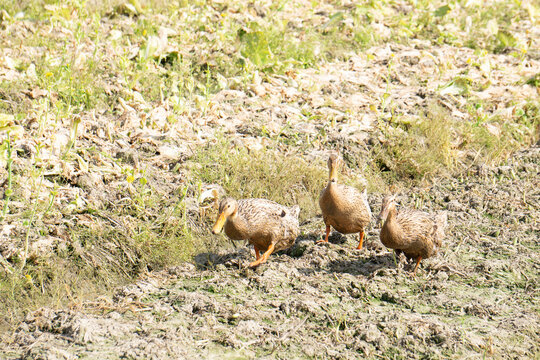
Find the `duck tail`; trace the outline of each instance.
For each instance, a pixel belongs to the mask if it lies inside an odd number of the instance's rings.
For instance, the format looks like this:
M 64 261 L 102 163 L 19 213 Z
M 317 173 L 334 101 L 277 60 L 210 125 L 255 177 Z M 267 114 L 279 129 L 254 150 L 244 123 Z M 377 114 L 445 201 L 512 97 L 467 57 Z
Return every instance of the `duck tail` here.
M 445 230 L 447 226 L 448 222 L 448 218 L 446 210 L 437 214 L 435 218 L 435 241 L 439 247 L 440 246 L 442 245 L 442 241 L 445 235 Z
M 292 217 L 298 218 L 300 213 L 300 207 L 297 205 L 293 205 L 295 206 L 291 207 L 291 214 L 294 216 Z

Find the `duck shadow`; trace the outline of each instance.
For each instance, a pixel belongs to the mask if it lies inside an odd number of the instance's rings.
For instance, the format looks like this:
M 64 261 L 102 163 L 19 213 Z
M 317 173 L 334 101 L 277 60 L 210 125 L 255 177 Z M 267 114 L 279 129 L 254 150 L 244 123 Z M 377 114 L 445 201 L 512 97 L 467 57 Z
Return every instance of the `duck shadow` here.
M 342 259 L 332 260 L 329 262 L 325 271 L 329 273 L 347 273 L 353 275 L 357 275 L 368 276 L 376 274 L 379 270 L 384 269 L 397 268 L 392 253 L 387 253 L 385 254 L 376 254 L 367 258 L 349 259 Z
M 200 253 L 194 256 L 193 258 L 195 265 L 198 270 L 205 270 L 214 269 L 220 265 L 229 268 L 241 269 L 249 259 L 254 256 L 250 253 L 250 249 L 247 247 L 238 248 L 234 251 L 225 253 L 207 252 Z
M 290 248 L 275 252 L 271 257 L 285 255 L 293 259 L 300 259 L 305 257 L 309 259 L 315 257 L 322 260 L 320 268 L 315 265 L 304 267 L 297 267 L 298 271 L 306 275 L 313 275 L 322 271 L 335 274 L 346 273 L 353 275 L 372 276 L 382 269 L 395 269 L 402 266 L 403 260 L 389 252 L 380 253 L 381 249 L 367 245 L 364 250 L 370 253 L 360 252 L 351 256 L 351 249 L 339 249 L 343 246 L 347 247 L 347 237 L 337 232 L 333 232 L 329 238 L 329 243 L 342 246 L 333 249 L 343 254 L 343 258 L 324 260 L 324 252 L 325 244 L 315 244 L 322 237 L 317 234 L 305 234 L 298 237 Z M 249 262 L 255 260 L 252 246 L 246 245 L 227 252 L 202 252 L 193 257 L 195 265 L 198 270 L 212 270 L 219 267 L 239 270 L 245 268 Z M 307 264 L 302 260 L 298 265 L 302 263 Z
M 237 268 L 239 269 L 246 266 L 247 262 L 255 260 L 255 255 L 253 251 L 253 247 L 248 244 L 232 251 L 220 253 L 214 252 L 203 252 L 198 254 L 193 257 L 194 262 L 198 270 L 202 270 L 215 269 L 217 266 L 222 265 L 228 268 Z M 320 240 L 320 237 L 311 234 L 306 236 L 300 236 L 296 239 L 294 244 L 290 248 L 278 251 L 272 254 L 272 256 L 281 255 L 286 255 L 292 258 L 301 258 L 307 248 L 313 245 L 315 241 Z M 339 244 L 344 242 L 340 237 L 328 238 L 331 243 Z
M 344 244 L 348 241 L 348 237 L 336 231 L 334 231 L 329 234 L 328 242 L 334 244 L 338 245 L 342 245 Z M 324 233 L 319 236 L 318 234 L 311 234 L 307 237 L 305 237 L 315 242 L 322 240 L 324 240 Z

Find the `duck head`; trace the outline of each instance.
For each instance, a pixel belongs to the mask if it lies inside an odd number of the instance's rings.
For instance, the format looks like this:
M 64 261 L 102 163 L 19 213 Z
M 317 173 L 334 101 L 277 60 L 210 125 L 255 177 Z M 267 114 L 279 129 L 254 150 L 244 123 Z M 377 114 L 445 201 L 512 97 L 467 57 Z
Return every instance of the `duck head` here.
M 235 199 L 229 198 L 223 198 L 219 204 L 218 217 L 213 227 L 212 232 L 214 234 L 220 233 L 227 219 L 235 214 L 237 210 L 238 205 Z
M 377 219 L 377 223 L 381 228 L 387 218 L 389 213 L 395 211 L 396 207 L 396 205 L 395 201 L 396 195 L 394 194 L 392 195 L 386 195 L 383 199 L 381 209 L 381 211 Z
M 339 153 L 340 152 L 332 152 L 329 157 L 327 164 L 328 164 L 329 172 L 329 181 L 332 182 L 337 182 L 338 174 L 339 170 L 343 163 L 343 160 Z

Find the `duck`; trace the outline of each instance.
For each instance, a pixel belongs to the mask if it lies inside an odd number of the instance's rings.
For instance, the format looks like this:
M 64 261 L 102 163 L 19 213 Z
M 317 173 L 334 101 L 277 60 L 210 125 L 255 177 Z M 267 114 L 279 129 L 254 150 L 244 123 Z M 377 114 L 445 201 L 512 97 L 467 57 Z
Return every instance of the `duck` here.
M 445 211 L 433 214 L 417 210 L 403 208 L 397 211 L 396 206 L 396 195 L 386 195 L 383 199 L 380 213 L 376 222 L 383 225 L 380 232 L 380 239 L 383 245 L 388 248 L 393 249 L 398 253 L 404 253 L 408 259 L 415 259 L 416 263 L 412 275 L 415 276 L 418 267 L 421 260 L 436 255 L 442 245 L 447 225 L 447 214 Z
M 327 186 L 321 191 L 319 199 L 319 205 L 322 212 L 323 220 L 326 226 L 326 232 L 324 240 L 317 241 L 320 243 L 328 243 L 328 239 L 331 227 L 343 234 L 359 233 L 359 243 L 356 249 L 362 249 L 366 226 L 370 224 L 372 213 L 367 198 L 367 188 L 362 193 L 354 187 L 338 183 L 338 172 L 343 163 L 343 159 L 338 152 L 332 152 L 329 157 L 327 163 L 329 170 L 329 177 Z
M 273 252 L 286 249 L 292 246 L 299 234 L 299 217 L 300 209 L 298 205 L 287 207 L 270 200 L 253 198 L 236 200 L 227 196 L 219 203 L 218 217 L 212 229 L 212 234 L 218 234 L 224 229 L 226 235 L 232 240 L 246 240 L 254 247 L 256 259 L 248 265 L 253 268 L 267 261 L 269 257 Z

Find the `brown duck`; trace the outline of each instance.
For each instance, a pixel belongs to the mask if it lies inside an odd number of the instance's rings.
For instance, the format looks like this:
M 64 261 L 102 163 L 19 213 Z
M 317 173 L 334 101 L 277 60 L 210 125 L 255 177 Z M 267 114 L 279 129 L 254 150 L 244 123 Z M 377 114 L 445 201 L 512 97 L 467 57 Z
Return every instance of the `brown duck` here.
M 250 263 L 249 267 L 255 267 L 266 261 L 273 252 L 286 249 L 293 245 L 299 233 L 299 223 L 298 218 L 300 210 L 299 206 L 287 207 L 266 199 L 243 199 L 237 201 L 231 198 L 225 198 L 220 202 L 218 218 L 211 232 L 217 234 L 224 228 L 226 235 L 233 240 L 246 240 L 255 247 L 256 261 Z M 259 252 L 263 252 L 262 257 Z
M 420 211 L 409 209 L 404 209 L 396 210 L 395 195 L 388 195 L 383 199 L 382 208 L 378 220 L 379 223 L 384 221 L 380 234 L 381 242 L 387 247 L 395 250 L 398 254 L 402 252 L 409 258 L 416 259 L 416 265 L 413 272 L 415 274 L 421 260 L 435 255 L 441 247 L 445 229 L 447 225 L 447 213 L 443 212 L 435 215 Z
M 328 160 L 329 176 L 329 180 L 327 186 L 322 191 L 319 198 L 319 204 L 322 211 L 323 219 L 326 226 L 326 232 L 325 239 L 318 242 L 328 242 L 328 239 L 331 227 L 343 234 L 359 233 L 359 243 L 357 249 L 361 249 L 363 243 L 365 227 L 370 223 L 371 217 L 371 211 L 367 199 L 367 191 L 361 192 L 353 187 L 337 183 L 338 173 L 339 169 L 343 162 L 339 154 L 334 152 L 330 156 Z

